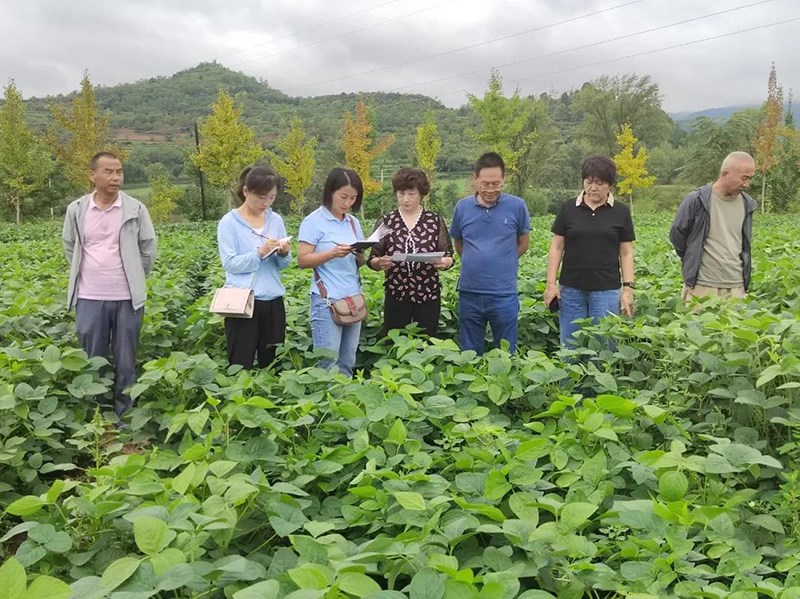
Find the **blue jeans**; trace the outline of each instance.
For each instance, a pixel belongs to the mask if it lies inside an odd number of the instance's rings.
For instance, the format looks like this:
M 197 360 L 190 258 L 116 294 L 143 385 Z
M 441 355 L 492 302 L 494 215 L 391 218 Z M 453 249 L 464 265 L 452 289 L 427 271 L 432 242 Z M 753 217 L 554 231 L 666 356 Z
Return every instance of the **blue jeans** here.
M 328 350 L 337 356 L 319 360 L 317 366 L 327 370 L 332 369 L 334 365 L 338 366 L 339 370 L 348 376 L 352 376 L 355 364 L 361 327 L 361 323 L 345 326 L 340 326 L 333 321 L 329 308 L 324 299 L 318 294 L 311 294 L 310 316 L 313 344 L 315 350 Z M 333 298 L 328 298 L 332 301 L 337 301 Z
M 562 346 L 574 347 L 577 341 L 573 335 L 581 328 L 574 320 L 579 319 L 591 318 L 595 324 L 608 314 L 620 315 L 620 289 L 596 291 L 590 291 L 569 287 L 561 286 L 560 291 L 561 295 L 560 299 L 559 318 L 560 340 Z
M 501 339 L 506 339 L 510 345 L 510 352 L 514 352 L 517 344 L 518 328 L 519 299 L 517 294 L 509 295 L 493 295 L 460 291 L 458 308 L 459 326 L 459 342 L 462 350 L 474 350 L 480 355 L 484 353 L 486 324 L 490 324 L 492 332 L 493 346 L 499 346 Z

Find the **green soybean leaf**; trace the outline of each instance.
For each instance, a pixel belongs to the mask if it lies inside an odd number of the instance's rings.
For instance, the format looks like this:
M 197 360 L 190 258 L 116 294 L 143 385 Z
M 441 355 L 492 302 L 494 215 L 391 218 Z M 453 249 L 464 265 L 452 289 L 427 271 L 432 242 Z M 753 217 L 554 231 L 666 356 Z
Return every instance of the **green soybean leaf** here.
M 101 576 L 102 586 L 106 592 L 111 592 L 131 577 L 136 571 L 140 564 L 140 560 L 132 557 L 125 557 L 116 560 L 107 567 Z
M 560 514 L 560 521 L 571 529 L 577 529 L 583 525 L 589 518 L 593 514 L 597 511 L 598 507 L 592 504 L 583 502 L 567 503 L 563 508 Z
M 39 511 L 44 505 L 44 501 L 38 497 L 30 495 L 21 498 L 11 503 L 6 509 L 7 512 L 16 516 L 29 516 Z
M 148 555 L 153 555 L 159 552 L 167 546 L 176 536 L 176 532 L 169 529 L 168 525 L 162 520 L 149 516 L 141 516 L 136 518 L 133 525 L 134 533 L 134 539 L 138 548 L 144 553 Z
M 288 574 L 292 581 L 301 589 L 316 589 L 321 590 L 328 587 L 332 579 L 330 570 L 324 566 L 316 564 L 305 564 L 297 568 L 289 569 Z
M 336 580 L 341 590 L 353 596 L 361 598 L 381 591 L 380 585 L 370 577 L 365 574 L 357 572 L 344 572 Z
M 0 599 L 18 599 L 25 596 L 27 577 L 24 569 L 15 557 L 10 557 L 0 568 Z
M 240 590 L 233 594 L 233 599 L 273 599 L 278 596 L 280 589 L 279 583 L 275 580 L 267 580 L 255 584 Z
M 779 534 L 785 534 L 785 529 L 779 520 L 773 516 L 766 514 L 760 514 L 748 519 L 749 523 Z
M 432 570 L 428 568 L 423 568 L 414 575 L 409 586 L 409 595 L 410 599 L 441 599 L 444 595 L 444 584 L 440 576 Z
M 49 576 L 43 575 L 34 579 L 23 599 L 68 599 L 72 594 L 72 589 L 65 582 Z
M 400 505 L 406 509 L 418 511 L 426 509 L 424 497 L 420 493 L 412 492 L 395 492 L 393 495 Z

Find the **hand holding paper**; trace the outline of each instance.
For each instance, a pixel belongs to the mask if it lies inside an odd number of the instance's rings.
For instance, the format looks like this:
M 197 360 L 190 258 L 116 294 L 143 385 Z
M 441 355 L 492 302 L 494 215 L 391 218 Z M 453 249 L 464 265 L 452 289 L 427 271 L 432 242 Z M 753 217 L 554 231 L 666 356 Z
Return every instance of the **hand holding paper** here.
M 274 244 L 263 257 L 265 258 L 269 257 L 277 252 L 280 252 L 285 255 L 289 250 L 289 244 L 292 239 L 292 235 L 284 238 L 278 239 L 267 239 L 264 245 Z
M 399 253 L 392 255 L 392 260 L 396 262 L 410 262 L 433 263 L 438 263 L 444 256 L 444 252 L 432 252 L 428 253 L 407 253 L 409 254 Z
M 382 224 L 365 240 L 357 241 L 350 246 L 355 250 L 362 250 L 376 245 L 380 240 L 391 232 L 391 229 Z

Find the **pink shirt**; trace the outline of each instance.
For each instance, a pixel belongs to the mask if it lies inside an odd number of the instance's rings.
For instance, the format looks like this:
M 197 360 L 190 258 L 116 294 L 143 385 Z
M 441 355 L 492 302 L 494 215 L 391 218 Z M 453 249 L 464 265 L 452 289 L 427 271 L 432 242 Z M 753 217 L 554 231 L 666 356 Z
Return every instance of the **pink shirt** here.
M 78 281 L 78 298 L 82 299 L 111 301 L 130 300 L 131 296 L 127 279 L 123 266 L 120 251 L 120 238 L 122 222 L 122 202 L 119 196 L 109 208 L 104 210 L 97 205 L 93 194 L 85 216 L 82 259 Z

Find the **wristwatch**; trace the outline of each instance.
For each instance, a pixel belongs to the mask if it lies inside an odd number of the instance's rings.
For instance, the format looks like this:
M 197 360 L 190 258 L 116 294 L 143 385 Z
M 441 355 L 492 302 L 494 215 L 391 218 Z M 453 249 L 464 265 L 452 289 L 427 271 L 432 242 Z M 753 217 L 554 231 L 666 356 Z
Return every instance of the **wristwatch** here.
M 628 282 L 623 282 L 622 285 L 624 287 L 628 287 L 632 289 L 635 289 L 635 285 L 634 282 L 630 281 L 626 281 Z

